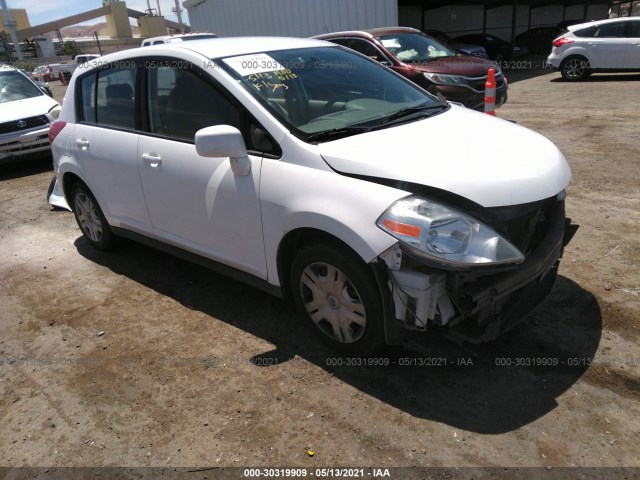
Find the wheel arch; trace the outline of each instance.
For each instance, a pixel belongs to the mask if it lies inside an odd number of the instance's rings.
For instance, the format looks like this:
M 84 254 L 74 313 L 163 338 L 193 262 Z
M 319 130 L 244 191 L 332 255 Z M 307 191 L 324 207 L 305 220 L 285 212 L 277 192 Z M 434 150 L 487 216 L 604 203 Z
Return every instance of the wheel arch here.
M 591 60 L 588 55 L 585 49 L 580 47 L 581 48 L 572 49 L 567 51 L 560 62 L 560 67 L 567 61 L 572 58 L 582 58 L 587 61 L 588 64 L 591 65 Z
M 62 185 L 65 198 L 70 206 L 72 205 L 71 200 L 71 196 L 73 185 L 78 182 L 80 182 L 86 185 L 86 183 L 75 173 L 71 172 L 67 172 L 63 174 L 63 180 Z
M 290 295 L 289 274 L 294 259 L 297 253 L 303 248 L 308 245 L 316 244 L 335 245 L 345 248 L 352 252 L 362 260 L 363 264 L 369 266 L 370 262 L 378 256 L 383 250 L 378 252 L 373 250 L 372 246 L 354 232 L 350 230 L 351 234 L 348 242 L 343 235 L 335 231 L 331 232 L 315 227 L 299 227 L 288 232 L 284 235 L 279 243 L 277 250 L 276 258 L 278 282 L 282 287 L 286 295 Z M 389 238 L 391 246 L 396 241 L 391 237 Z M 354 242 L 355 237 L 359 240 Z

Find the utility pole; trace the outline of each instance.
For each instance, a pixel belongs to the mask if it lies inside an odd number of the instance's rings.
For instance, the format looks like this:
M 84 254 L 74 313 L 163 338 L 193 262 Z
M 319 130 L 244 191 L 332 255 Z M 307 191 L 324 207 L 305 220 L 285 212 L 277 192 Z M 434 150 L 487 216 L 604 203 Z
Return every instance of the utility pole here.
M 514 60 L 516 30 L 517 22 L 518 4 L 518 0 L 513 0 L 512 13 L 511 35 L 510 58 L 507 60 Z
M 179 0 L 175 0 L 175 6 L 176 7 L 171 10 L 177 15 L 180 33 L 184 33 L 184 26 L 182 18 L 182 10 L 180 6 Z
M 23 60 L 23 55 L 20 46 L 16 30 L 15 25 L 11 18 L 10 13 L 5 0 L 0 0 L 0 5 L 2 9 L 7 28 L 8 27 L 14 46 L 14 47 L 18 60 Z M 176 1 L 176 5 L 178 4 L 177 0 Z

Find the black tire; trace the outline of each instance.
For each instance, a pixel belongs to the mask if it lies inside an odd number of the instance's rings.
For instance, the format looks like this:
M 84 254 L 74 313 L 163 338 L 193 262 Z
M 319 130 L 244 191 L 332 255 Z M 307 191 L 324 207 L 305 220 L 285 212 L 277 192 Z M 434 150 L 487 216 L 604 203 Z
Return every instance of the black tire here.
M 72 186 L 71 205 L 76 221 L 87 241 L 94 247 L 100 250 L 106 251 L 111 249 L 116 245 L 115 236 L 112 232 L 108 223 L 97 201 L 86 185 L 78 181 Z
M 319 244 L 305 247 L 298 252 L 292 264 L 290 280 L 291 294 L 299 311 L 311 324 L 318 337 L 331 348 L 343 354 L 361 357 L 370 356 L 379 351 L 384 345 L 384 318 L 381 297 L 373 274 L 360 257 L 343 246 Z
M 562 61 L 559 69 L 562 76 L 566 81 L 579 81 L 583 80 L 591 74 L 589 67 L 589 63 L 586 58 L 578 56 L 571 56 Z

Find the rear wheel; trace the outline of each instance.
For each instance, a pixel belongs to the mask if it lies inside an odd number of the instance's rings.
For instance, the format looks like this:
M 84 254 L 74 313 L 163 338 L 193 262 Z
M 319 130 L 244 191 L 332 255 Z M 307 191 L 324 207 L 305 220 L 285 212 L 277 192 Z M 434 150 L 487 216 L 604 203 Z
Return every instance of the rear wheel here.
M 94 247 L 101 250 L 109 250 L 115 243 L 115 238 L 106 219 L 95 198 L 88 188 L 83 183 L 77 182 L 72 189 L 72 202 L 74 215 L 79 226 L 84 236 L 89 242 Z
M 566 59 L 560 64 L 560 73 L 565 80 L 572 81 L 580 81 L 590 75 L 589 64 L 588 60 L 583 57 L 574 56 Z
M 342 353 L 357 356 L 369 356 L 380 350 L 384 344 L 384 322 L 380 294 L 372 272 L 360 258 L 345 247 L 329 245 L 314 245 L 303 248 L 296 256 L 292 265 L 290 284 L 293 298 L 299 311 L 311 322 L 320 338 L 333 349 Z

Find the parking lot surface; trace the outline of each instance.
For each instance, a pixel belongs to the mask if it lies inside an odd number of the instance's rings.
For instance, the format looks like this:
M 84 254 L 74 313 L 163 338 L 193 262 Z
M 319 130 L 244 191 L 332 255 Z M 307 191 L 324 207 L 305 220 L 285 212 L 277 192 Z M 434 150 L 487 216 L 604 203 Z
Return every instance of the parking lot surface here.
M 364 363 L 335 355 L 317 343 L 287 303 L 177 259 L 126 241 L 117 253 L 98 253 L 83 239 L 71 213 L 52 210 L 44 198 L 52 176 L 50 160 L 0 166 L 0 419 L 0 458 L 5 466 L 381 466 L 639 466 L 640 394 L 640 213 L 640 116 L 639 75 L 594 75 L 589 81 L 573 84 L 560 81 L 557 72 L 512 72 L 509 102 L 497 112 L 552 139 L 566 155 L 574 176 L 567 195 L 567 213 L 580 227 L 565 253 L 557 283 L 548 299 L 518 328 L 492 343 L 466 349 L 433 337 L 426 343 L 433 353 L 427 360 L 397 349 Z M 496 136 L 477 148 L 489 148 L 502 140 Z M 56 97 L 64 91 L 55 84 Z

